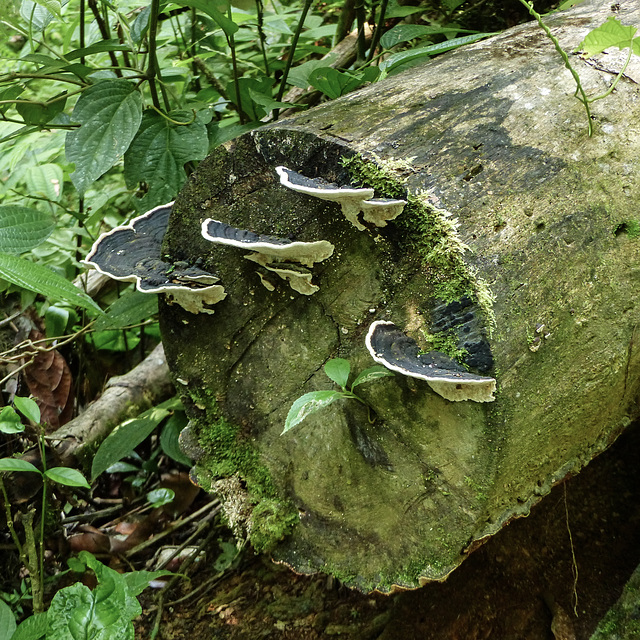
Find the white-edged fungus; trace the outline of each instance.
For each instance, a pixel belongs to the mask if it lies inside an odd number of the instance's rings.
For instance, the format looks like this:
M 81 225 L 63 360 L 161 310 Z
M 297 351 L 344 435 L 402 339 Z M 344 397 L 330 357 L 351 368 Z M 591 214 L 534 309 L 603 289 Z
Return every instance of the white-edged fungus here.
M 496 388 L 496 382 L 494 378 L 480 376 L 469 373 L 449 357 L 438 352 L 432 352 L 420 355 L 417 343 L 398 328 L 394 323 L 387 321 L 375 321 L 370 327 L 366 337 L 366 345 L 374 360 L 391 370 L 407 376 L 425 380 L 434 391 L 446 399 L 452 401 L 472 400 L 478 402 L 490 402 L 495 400 L 493 394 Z
M 339 203 L 346 218 L 359 230 L 365 230 L 364 226 L 359 222 L 358 217 L 362 209 L 361 202 L 374 197 L 374 189 L 364 188 L 340 187 L 318 178 L 311 179 L 283 166 L 277 166 L 276 171 L 280 177 L 280 183 L 284 186 L 295 191 L 325 200 Z
M 120 281 L 135 282 L 138 290 L 144 293 L 165 294 L 168 302 L 178 304 L 191 313 L 213 313 L 212 306 L 226 297 L 223 286 L 217 283 L 220 279 L 213 274 L 182 262 L 172 264 L 162 260 L 162 242 L 167 226 L 173 202 L 155 208 L 131 220 L 128 224 L 117 227 L 101 235 L 96 241 L 83 263 L 110 277 Z
M 382 227 L 386 226 L 387 222 L 396 218 L 401 214 L 407 201 L 403 200 L 383 199 L 371 199 L 363 201 L 360 205 L 363 215 L 363 219 L 367 222 L 373 223 L 376 227 Z
M 268 257 L 270 261 L 274 260 L 295 262 L 310 267 L 315 263 L 323 261 L 333 254 L 334 246 L 330 242 L 323 240 L 311 242 L 299 242 L 268 235 L 260 235 L 250 231 L 236 228 L 222 222 L 208 218 L 202 224 L 202 236 L 210 242 L 250 250 Z
M 309 242 L 293 241 L 268 235 L 261 235 L 254 232 L 233 227 L 226 223 L 208 218 L 202 224 L 202 236 L 213 243 L 250 250 L 254 252 L 244 257 L 255 262 L 288 282 L 292 289 L 305 295 L 311 295 L 320 289 L 311 283 L 312 274 L 307 268 L 332 256 L 334 249 L 333 244 L 324 240 Z M 268 290 L 273 291 L 273 285 L 258 271 L 262 283 Z

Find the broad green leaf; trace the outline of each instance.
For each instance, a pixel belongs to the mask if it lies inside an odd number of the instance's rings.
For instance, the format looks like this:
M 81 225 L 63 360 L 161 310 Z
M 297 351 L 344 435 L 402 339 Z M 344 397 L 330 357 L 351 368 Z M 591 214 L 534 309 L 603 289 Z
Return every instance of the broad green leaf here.
M 600 53 L 610 47 L 616 47 L 622 49 L 630 46 L 634 36 L 637 31 L 636 27 L 622 25 L 620 21 L 613 16 L 609 16 L 606 22 L 599 27 L 590 31 L 578 47 L 576 51 L 583 51 L 586 58 L 589 58 Z
M 46 471 L 45 474 L 47 478 L 56 483 L 66 486 L 90 488 L 90 486 L 85 478 L 78 470 L 64 467 L 54 467 Z
M 173 490 L 166 488 L 161 488 L 148 492 L 146 496 L 149 503 L 155 507 L 160 507 L 169 504 L 173 501 L 175 497 L 175 493 Z
M 64 179 L 63 169 L 58 165 L 50 162 L 45 164 L 40 164 L 30 168 L 26 173 L 24 178 L 30 195 L 43 197 L 48 200 L 56 202 L 61 199 Z
M 41 31 L 48 26 L 55 16 L 44 7 L 39 5 L 31 0 L 22 0 L 20 8 L 20 14 L 26 23 L 31 25 L 36 31 Z
M 237 124 L 229 125 L 222 127 L 216 122 L 208 126 L 209 136 L 209 144 L 212 149 L 256 128 L 260 124 L 252 123 L 244 125 Z
M 47 612 L 42 612 L 31 616 L 24 620 L 17 628 L 10 640 L 39 640 L 46 635 L 48 624 L 48 616 Z
M 178 0 L 174 4 L 193 7 L 201 11 L 210 17 L 224 32 L 226 36 L 230 36 L 237 32 L 239 28 L 237 24 L 227 17 L 217 9 L 215 8 L 214 3 L 209 0 Z
M 354 381 L 351 387 L 352 391 L 356 386 L 384 377 L 393 377 L 395 374 L 381 365 L 375 365 L 366 369 L 359 374 Z
M 144 412 L 137 417 L 126 421 L 117 426 L 114 430 L 102 443 L 98 449 L 93 460 L 91 472 L 91 480 L 94 480 L 110 466 L 127 455 L 149 436 L 158 425 L 170 413 L 166 408 L 155 407 Z
M 34 472 L 42 475 L 41 471 L 32 464 L 25 460 L 14 458 L 2 458 L 0 461 L 0 472 Z
M 389 2 L 387 10 L 384 15 L 386 19 L 405 17 L 413 14 L 425 12 L 425 7 L 402 5 L 398 4 L 397 0 L 393 0 Z
M 155 579 L 164 576 L 173 575 L 169 570 L 149 571 L 141 570 L 128 572 L 123 575 L 127 587 L 128 593 L 132 596 L 137 596 L 148 587 L 150 582 Z
M 47 239 L 55 228 L 55 224 L 50 215 L 37 210 L 17 205 L 0 206 L 0 251 L 13 254 L 23 253 L 36 247 Z
M 10 254 L 0 253 L 0 278 L 5 280 L 25 289 L 39 293 L 54 300 L 62 300 L 72 305 L 77 306 L 102 314 L 100 307 L 84 293 L 70 282 L 47 267 Z
M 0 600 L 0 640 L 10 640 L 14 633 L 17 627 L 15 617 L 8 604 L 2 600 Z
M 64 54 L 65 60 L 69 61 L 86 57 L 93 54 L 112 51 L 131 51 L 131 48 L 127 45 L 125 45 L 114 39 L 115 40 L 101 41 L 86 47 L 73 50 Z
M 32 102 L 16 103 L 16 109 L 27 125 L 41 126 L 46 124 L 52 120 L 63 111 L 66 103 L 66 98 L 62 98 L 48 104 Z
M 328 360 L 324 367 L 324 371 L 328 377 L 342 388 L 346 388 L 350 372 L 350 364 L 348 360 L 341 358 L 335 358 Z
M 79 128 L 67 134 L 65 146 L 67 159 L 75 164 L 75 172 L 70 176 L 79 193 L 83 195 L 87 188 L 114 165 L 127 150 L 139 129 L 142 117 L 142 100 L 139 92 L 133 83 L 126 80 L 102 80 L 84 91 L 73 110 L 72 119 L 81 124 Z
M 267 112 L 281 108 L 287 108 L 299 106 L 292 103 L 280 102 L 274 100 L 271 96 L 253 89 L 249 87 L 249 96 L 253 102 L 265 108 Z
M 104 350 L 118 352 L 126 352 L 132 350 L 139 344 L 140 340 L 139 336 L 131 330 L 124 331 L 116 329 L 110 329 L 95 332 L 88 334 L 87 341 L 91 344 L 98 350 Z
M 160 443 L 163 452 L 175 461 L 190 467 L 192 462 L 182 451 L 179 444 L 179 436 L 181 432 L 185 427 L 188 421 L 183 411 L 176 411 L 166 422 L 161 432 Z
M 373 67 L 368 67 L 357 73 L 342 72 L 330 67 L 322 67 L 316 69 L 309 74 L 309 81 L 311 85 L 332 99 L 337 98 L 359 87 L 365 82 L 375 80 L 379 72 L 377 68 Z
M 380 69 L 384 71 L 389 72 L 395 68 L 407 63 L 442 53 L 469 44 L 496 34 L 494 33 L 477 33 L 471 35 L 455 38 L 433 45 L 413 49 L 393 54 L 380 64 Z
M 174 121 L 190 122 L 184 125 L 176 125 L 154 111 L 148 110 L 144 114 L 139 131 L 124 157 L 124 174 L 128 186 L 132 188 L 142 181 L 148 185 L 147 195 L 135 204 L 147 210 L 173 199 L 186 180 L 185 164 L 190 161 L 198 161 L 204 159 L 208 151 L 208 143 L 206 126 L 198 116 L 192 123 L 193 114 L 188 112 L 173 112 L 169 115 Z
M 305 418 L 327 406 L 336 400 L 345 397 L 342 392 L 331 390 L 316 391 L 305 394 L 296 400 L 292 405 L 288 413 L 282 433 L 283 434 L 290 430 L 302 422 Z
M 60 0 L 36 0 L 37 3 L 46 9 L 51 13 L 60 18 L 61 16 L 61 4 Z
M 230 100 L 237 106 L 241 106 L 243 111 L 251 121 L 258 121 L 266 115 L 267 111 L 261 105 L 254 102 L 251 96 L 252 91 L 266 95 L 270 93 L 273 81 L 269 78 L 263 76 L 259 78 L 253 78 L 247 77 L 239 78 L 237 88 L 235 82 L 231 80 L 227 86 L 227 94 Z M 240 100 L 238 102 L 237 93 L 238 86 L 240 94 Z
M 4 115 L 8 109 L 14 105 L 13 101 L 21 95 L 24 90 L 23 86 L 17 85 L 11 85 L 0 91 L 0 101 L 10 101 L 4 104 L 0 104 L 0 114 Z
M 149 4 L 141 10 L 139 14 L 136 17 L 130 28 L 130 34 L 132 41 L 136 44 L 140 44 L 148 29 L 149 18 L 151 13 L 151 5 Z
M 385 49 L 389 49 L 401 43 L 423 36 L 440 34 L 471 33 L 476 32 L 454 27 L 437 27 L 424 25 L 404 24 L 398 24 L 384 33 L 380 40 L 380 45 Z
M 14 401 L 14 405 L 17 410 L 34 423 L 39 424 L 41 419 L 41 412 L 36 402 L 31 398 L 15 396 Z
M 20 433 L 24 431 L 25 427 L 22 423 L 20 417 L 12 406 L 5 406 L 0 411 L 0 432 L 10 434 Z
M 52 338 L 64 335 L 70 316 L 69 309 L 55 305 L 50 305 L 45 312 L 45 319 L 46 333 L 47 337 Z
M 120 328 L 136 324 L 143 321 L 153 318 L 158 312 L 158 296 L 154 294 L 145 293 L 135 290 L 127 292 L 111 304 L 102 317 L 97 320 L 94 326 L 96 330 Z

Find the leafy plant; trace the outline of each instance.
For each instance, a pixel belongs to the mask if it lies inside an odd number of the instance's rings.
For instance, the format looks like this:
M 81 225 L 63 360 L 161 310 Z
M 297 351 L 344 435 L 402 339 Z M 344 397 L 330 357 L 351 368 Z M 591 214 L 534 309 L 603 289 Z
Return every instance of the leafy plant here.
M 324 370 L 327 376 L 340 387 L 341 391 L 331 390 L 314 391 L 304 394 L 293 403 L 288 413 L 282 433 L 283 434 L 299 424 L 308 416 L 318 411 L 339 399 L 353 399 L 370 408 L 367 402 L 352 391 L 359 385 L 384 377 L 389 377 L 394 375 L 391 371 L 380 365 L 375 365 L 362 371 L 347 389 L 350 372 L 350 364 L 348 360 L 341 358 L 335 358 L 327 361 L 324 366 Z
M 37 441 L 42 466 L 42 470 L 26 460 L 17 458 L 0 458 L 0 472 L 27 472 L 39 474 L 43 484 L 39 532 L 37 541 L 33 526 L 35 512 L 31 511 L 23 515 L 22 522 L 25 529 L 25 544 L 21 542 L 14 525 L 10 502 L 4 481 L 0 476 L 0 491 L 4 499 L 4 505 L 8 528 L 23 563 L 29 570 L 33 597 L 33 605 L 35 614 L 43 611 L 43 573 L 45 521 L 50 482 L 72 487 L 90 488 L 84 476 L 75 469 L 60 467 L 47 468 L 45 447 L 44 432 L 40 425 L 40 410 L 35 401 L 29 398 L 14 397 L 14 406 L 40 430 Z M 21 420 L 13 407 L 5 407 L 0 414 L 0 431 L 11 434 L 18 433 L 24 430 Z
M 64 638 L 71 640 L 85 640 L 90 638 L 104 640 L 122 640 L 133 639 L 134 635 L 133 620 L 143 612 L 136 597 L 148 586 L 150 581 L 162 576 L 171 575 L 170 571 L 133 571 L 122 574 L 102 564 L 89 552 L 82 550 L 73 563 L 74 569 L 79 571 L 89 568 L 94 572 L 98 583 L 93 590 L 79 582 L 59 590 L 55 595 L 48 610 L 34 615 L 23 621 L 11 636 L 11 640 L 60 640 Z
M 570 71 L 576 84 L 576 96 L 584 106 L 588 121 L 588 135 L 592 136 L 593 128 L 590 106 L 591 103 L 605 98 L 612 93 L 627 67 L 633 52 L 640 56 L 640 37 L 634 37 L 637 31 L 635 27 L 622 25 L 619 20 L 611 15 L 604 24 L 588 33 L 575 51 L 582 51 L 587 59 L 600 53 L 610 47 L 616 47 L 620 50 L 628 48 L 629 52 L 621 69 L 607 90 L 595 96 L 587 96 L 578 73 L 571 64 L 567 53 L 562 48 L 557 37 L 553 34 L 540 15 L 533 7 L 533 2 L 526 0 L 519 0 L 528 10 L 531 15 L 535 18 L 562 58 L 566 68 Z

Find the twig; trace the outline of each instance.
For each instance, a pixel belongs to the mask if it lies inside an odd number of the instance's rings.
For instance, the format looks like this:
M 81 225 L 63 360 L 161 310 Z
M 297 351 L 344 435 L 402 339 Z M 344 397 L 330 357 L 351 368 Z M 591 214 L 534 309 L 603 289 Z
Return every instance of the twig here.
M 215 509 L 212 514 L 213 516 L 221 510 L 221 504 L 219 500 L 213 500 L 197 511 L 185 518 L 178 521 L 150 539 L 145 541 L 126 551 L 124 555 L 128 557 L 132 556 L 155 544 L 161 539 L 181 528 L 185 525 L 201 516 L 209 510 Z

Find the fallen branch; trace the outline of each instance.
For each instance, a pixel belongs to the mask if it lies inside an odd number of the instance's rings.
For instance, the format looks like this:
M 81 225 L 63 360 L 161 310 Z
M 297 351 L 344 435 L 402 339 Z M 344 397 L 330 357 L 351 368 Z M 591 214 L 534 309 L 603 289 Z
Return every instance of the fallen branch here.
M 82 462 L 95 451 L 96 446 L 122 421 L 133 417 L 170 397 L 174 392 L 162 345 L 161 343 L 139 364 L 127 374 L 111 378 L 107 383 L 103 394 L 80 415 L 47 437 L 48 440 L 56 442 L 55 448 L 61 459 L 62 464 L 69 466 L 76 460 Z

